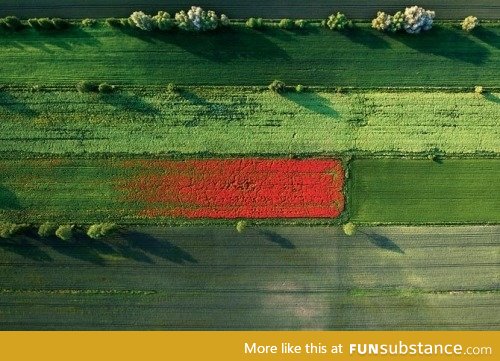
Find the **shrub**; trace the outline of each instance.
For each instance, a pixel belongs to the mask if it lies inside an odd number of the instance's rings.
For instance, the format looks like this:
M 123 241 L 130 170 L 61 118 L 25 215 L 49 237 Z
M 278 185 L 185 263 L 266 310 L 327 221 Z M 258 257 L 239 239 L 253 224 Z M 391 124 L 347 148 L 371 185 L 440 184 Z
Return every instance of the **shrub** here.
M 479 21 L 477 17 L 473 16 L 467 16 L 463 21 L 461 25 L 462 25 L 462 29 L 468 32 L 472 31 L 473 30 L 478 26 L 479 26 Z
M 166 12 L 162 11 L 159 11 L 153 18 L 154 24 L 156 28 L 162 31 L 166 31 L 170 30 L 175 26 L 175 22 L 173 18 L 171 18 L 170 14 Z
M 144 13 L 145 12 L 139 11 L 135 11 L 137 12 L 132 13 L 129 18 L 131 22 L 132 23 L 138 28 L 142 30 L 148 31 L 152 31 L 155 27 L 155 22 L 151 16 Z
M 88 81 L 80 81 L 77 85 L 76 87 L 79 92 L 82 93 L 91 92 L 95 92 L 99 90 L 99 86 L 96 83 Z
M 8 16 L 3 19 L 4 21 L 5 26 L 10 29 L 16 31 L 20 30 L 24 27 L 23 26 L 21 22 L 17 17 L 13 16 Z
M 107 18 L 106 21 L 107 24 L 112 27 L 121 27 L 122 25 L 120 19 L 114 18 Z
M 278 26 L 283 29 L 292 29 L 294 26 L 294 21 L 290 19 L 285 18 L 285 19 L 280 20 Z
M 96 224 L 90 225 L 87 231 L 87 235 L 91 238 L 94 239 L 98 239 L 107 235 L 116 230 L 117 226 L 115 223 L 100 223 Z
M 348 27 L 352 27 L 352 22 L 348 21 L 347 17 L 342 13 L 338 12 L 335 14 L 330 15 L 326 21 L 326 26 L 331 29 L 334 30 L 342 30 Z
M 423 31 L 427 31 L 431 29 L 433 24 L 433 20 L 435 16 L 435 11 L 426 10 L 421 7 L 415 6 L 407 7 L 404 12 L 404 28 L 407 33 L 413 34 L 417 34 Z
M 241 220 L 236 223 L 236 229 L 238 233 L 243 233 L 247 227 L 247 222 L 243 220 Z
M 475 86 L 474 91 L 477 94 L 483 94 L 484 91 L 483 86 Z
M 115 87 L 107 83 L 100 83 L 98 87 L 98 91 L 101 93 L 110 93 L 114 91 L 115 89 Z
M 52 20 L 48 18 L 39 18 L 38 20 L 37 18 L 39 28 L 48 30 L 55 29 L 55 26 Z
M 268 89 L 276 93 L 281 93 L 285 91 L 286 89 L 286 84 L 278 80 L 274 80 L 270 85 L 269 83 Z
M 246 24 L 247 27 L 256 29 L 261 28 L 264 26 L 264 23 L 262 18 L 254 18 L 252 17 L 247 20 L 245 24 Z
M 342 226 L 342 229 L 345 234 L 349 236 L 353 236 L 356 233 L 357 229 L 356 225 L 351 222 L 348 222 Z
M 301 29 L 305 28 L 307 25 L 307 21 L 306 21 L 302 19 L 299 19 L 295 21 L 294 24 L 295 27 Z
M 300 93 L 304 91 L 304 86 L 303 86 L 299 84 L 300 85 L 297 85 L 295 89 L 296 91 L 296 92 Z
M 96 25 L 97 23 L 98 22 L 94 19 L 88 18 L 84 19 L 83 19 L 81 23 L 83 27 L 92 27 Z
M 175 20 L 179 29 L 187 31 L 193 31 L 197 32 L 215 30 L 218 26 L 220 22 L 215 12 L 210 10 L 205 12 L 201 7 L 192 6 L 187 13 L 185 11 L 181 11 L 175 14 Z M 226 15 L 220 15 L 224 17 L 226 24 L 229 20 Z
M 55 232 L 55 235 L 59 238 L 65 241 L 70 241 L 73 235 L 73 231 L 74 225 L 66 224 L 68 225 L 60 225 Z
M 29 227 L 29 225 L 27 224 L 18 224 L 7 222 L 0 222 L 0 238 L 9 238 L 19 233 Z
M 221 14 L 220 18 L 220 22 L 221 26 L 229 26 L 230 24 L 230 20 L 225 14 Z
M 49 237 L 55 235 L 55 231 L 56 231 L 58 227 L 57 224 L 50 222 L 45 222 L 39 226 L 38 233 L 39 236 L 42 237 Z
M 168 93 L 176 93 L 180 90 L 174 83 L 171 83 L 167 84 L 167 85 L 166 89 Z
M 64 19 L 57 18 L 53 18 L 52 21 L 54 25 L 55 28 L 59 30 L 63 30 L 69 28 L 71 25 L 69 21 Z
M 120 26 L 125 28 L 128 27 L 135 27 L 135 24 L 128 18 L 121 18 L 119 19 L 120 23 Z

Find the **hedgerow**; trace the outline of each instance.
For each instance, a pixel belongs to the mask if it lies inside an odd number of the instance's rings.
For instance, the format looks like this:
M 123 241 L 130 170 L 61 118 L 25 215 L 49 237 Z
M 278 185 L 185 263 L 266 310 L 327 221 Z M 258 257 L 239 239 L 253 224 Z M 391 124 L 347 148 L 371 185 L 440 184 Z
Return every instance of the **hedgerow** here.
M 30 226 L 27 224 L 19 224 L 7 222 L 0 222 L 0 238 L 9 238 L 21 232 L 27 228 Z
M 338 12 L 335 14 L 330 15 L 326 21 L 326 25 L 329 29 L 334 30 L 342 30 L 348 27 L 352 27 L 353 23 L 347 19 L 347 17 L 342 13 Z
M 408 33 L 417 34 L 423 31 L 431 30 L 433 24 L 433 20 L 435 16 L 435 12 L 430 10 L 426 10 L 421 7 L 415 6 L 407 7 L 404 12 L 399 11 L 393 15 L 389 15 L 384 12 L 379 11 L 376 17 L 372 21 L 372 27 L 380 31 L 385 31 L 394 33 L 403 29 Z
M 251 17 L 245 23 L 247 27 L 256 29 L 263 28 L 264 26 L 264 22 L 262 18 L 255 18 Z

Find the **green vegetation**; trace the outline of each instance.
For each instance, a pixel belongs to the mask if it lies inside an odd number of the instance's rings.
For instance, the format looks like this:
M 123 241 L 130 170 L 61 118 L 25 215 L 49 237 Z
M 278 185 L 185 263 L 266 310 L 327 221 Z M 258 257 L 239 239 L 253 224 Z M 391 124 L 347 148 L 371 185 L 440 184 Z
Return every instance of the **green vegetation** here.
M 500 159 L 448 160 L 432 162 L 424 160 L 380 159 L 353 160 L 351 171 L 352 182 L 350 218 L 357 222 L 371 222 L 413 224 L 424 223 L 500 223 L 500 190 L 498 180 L 500 176 Z
M 347 237 L 336 227 L 252 228 L 241 234 L 236 233 L 233 226 L 223 227 L 157 228 L 140 228 L 102 240 L 90 240 L 83 235 L 76 235 L 75 243 L 52 239 L 32 239 L 28 237 L 0 242 L 2 272 L 0 329 L 318 329 L 496 329 L 499 323 L 497 278 L 499 245 L 498 241 L 499 227 L 392 227 L 362 228 L 355 236 Z
M 63 225 L 59 226 L 55 232 L 55 236 L 61 239 L 61 240 L 68 241 L 72 239 L 73 237 L 73 233 L 74 225 L 66 224 L 68 225 Z
M 406 34 L 382 34 L 371 28 L 369 23 L 359 24 L 357 28 L 338 32 L 316 26 L 304 31 L 292 32 L 273 27 L 257 31 L 240 24 L 220 32 L 198 35 L 183 32 L 167 33 L 144 32 L 137 29 L 113 28 L 101 23 L 93 27 L 74 26 L 63 32 L 38 31 L 31 29 L 0 36 L 0 66 L 3 84 L 41 83 L 51 85 L 72 85 L 83 79 L 108 82 L 112 84 L 161 85 L 171 82 L 181 85 L 266 85 L 277 78 L 288 84 L 373 87 L 400 86 L 470 86 L 481 84 L 486 87 L 498 85 L 497 70 L 500 66 L 499 41 L 500 28 L 497 23 L 484 23 L 482 27 L 469 34 L 457 26 L 446 24 L 436 25 L 431 31 L 414 38 Z
M 278 95 L 266 90 L 258 90 L 234 88 L 183 88 L 174 92 L 164 90 L 165 84 L 157 91 L 120 91 L 110 94 L 78 93 L 74 91 L 0 91 L 0 132 L 2 136 L 0 150 L 6 158 L 18 153 L 55 154 L 98 154 L 105 153 L 152 154 L 177 153 L 190 154 L 210 153 L 219 155 L 238 154 L 248 155 L 267 154 L 331 154 L 352 153 L 397 154 L 420 153 L 426 156 L 429 151 L 436 148 L 449 154 L 472 154 L 481 155 L 500 152 L 498 93 L 474 94 L 472 85 L 468 93 L 422 92 L 349 92 L 345 94 L 324 91 L 288 92 Z

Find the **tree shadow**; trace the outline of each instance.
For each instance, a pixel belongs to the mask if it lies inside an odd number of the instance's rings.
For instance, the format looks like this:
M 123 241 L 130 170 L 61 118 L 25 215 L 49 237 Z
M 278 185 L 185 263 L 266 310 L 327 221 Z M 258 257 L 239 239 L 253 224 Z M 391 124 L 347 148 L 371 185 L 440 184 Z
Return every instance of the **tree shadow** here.
M 130 231 L 121 233 L 121 238 L 126 241 L 129 247 L 141 250 L 145 253 L 159 257 L 165 260 L 179 264 L 192 263 L 198 263 L 198 261 L 188 252 L 166 240 L 159 240 L 148 234 L 135 231 Z
M 3 108 L 9 112 L 13 113 L 18 114 L 24 117 L 35 117 L 39 114 L 29 107 L 22 101 L 18 99 L 11 94 L 7 91 L 0 91 L 0 108 Z
M 486 100 L 493 102 L 497 104 L 500 104 L 500 98 L 496 95 L 491 93 L 487 93 L 483 95 Z
M 86 31 L 78 27 L 74 26 L 66 30 L 35 30 L 29 28 L 20 32 L 13 33 L 10 37 L 8 45 L 11 45 L 19 49 L 23 49 L 27 47 L 32 47 L 47 53 L 52 54 L 58 49 L 51 49 L 50 46 L 69 51 L 75 47 L 88 46 L 94 47 L 102 43 Z M 26 36 L 28 32 L 32 32 L 31 36 Z
M 498 35 L 494 32 L 482 26 L 479 27 L 473 30 L 471 34 L 483 42 L 499 50 L 500 46 L 500 36 Z
M 354 28 L 343 31 L 338 32 L 347 38 L 351 41 L 358 44 L 365 46 L 371 49 L 388 49 L 391 47 L 389 42 L 388 42 L 381 36 L 378 33 L 371 29 Z
M 99 99 L 104 102 L 112 106 L 121 111 L 133 112 L 136 113 L 153 115 L 159 113 L 159 110 L 150 104 L 146 102 L 143 98 L 130 93 L 124 92 L 116 92 L 108 94 L 99 94 Z
M 259 232 L 260 234 L 265 236 L 269 241 L 278 244 L 281 248 L 290 249 L 295 249 L 296 247 L 291 241 L 277 233 L 272 231 L 267 230 L 263 230 Z
M 0 186 L 0 209 L 7 209 L 18 210 L 22 209 L 22 208 L 19 202 L 18 198 L 15 193 L 6 187 L 1 185 Z
M 316 93 L 311 92 L 297 93 L 289 92 L 282 95 L 289 100 L 300 106 L 317 114 L 332 118 L 339 118 L 339 113 L 333 108 L 332 103 L 329 99 L 323 97 Z
M 3 248 L 5 251 L 17 254 L 25 258 L 38 262 L 51 262 L 53 261 L 52 257 L 41 248 L 34 242 L 32 237 L 21 235 L 5 240 L 0 240 L 0 248 Z
M 237 107 L 233 104 L 229 104 L 218 102 L 211 102 L 201 97 L 197 94 L 189 90 L 182 90 L 178 95 L 192 104 L 198 106 L 203 107 L 203 111 L 193 115 L 190 119 L 184 120 L 182 123 L 183 126 L 197 126 L 201 124 L 205 116 L 218 122 L 224 122 L 229 123 L 235 121 L 241 121 L 246 119 L 246 115 L 242 112 L 237 110 Z M 251 103 L 247 103 L 247 107 L 252 105 Z
M 360 232 L 366 235 L 371 243 L 377 247 L 383 249 L 393 252 L 399 253 L 401 254 L 405 254 L 405 252 L 395 243 L 392 240 L 385 236 L 378 234 L 374 233 L 370 233 Z
M 425 32 L 415 35 L 405 33 L 387 34 L 392 38 L 400 42 L 413 49 L 423 53 L 430 54 L 477 65 L 484 64 L 489 57 L 491 52 L 484 46 L 472 40 L 467 36 L 463 34 L 463 30 L 436 25 L 431 31 Z
M 251 29 L 230 27 L 211 32 L 201 33 L 190 33 L 179 31 L 174 31 L 166 33 L 160 32 L 149 32 L 126 28 L 120 28 L 121 31 L 129 35 L 137 38 L 149 43 L 158 45 L 161 42 L 174 45 L 198 57 L 204 58 L 217 63 L 227 63 L 239 58 L 248 59 L 268 60 L 277 59 L 284 60 L 289 59 L 289 56 L 284 50 L 261 33 Z
M 72 240 L 68 241 L 64 241 L 54 236 L 44 238 L 40 238 L 40 242 L 62 255 L 97 265 L 103 266 L 106 264 L 106 260 L 99 254 L 94 247 L 90 245 L 88 239 L 84 239 L 83 235 L 75 234 Z

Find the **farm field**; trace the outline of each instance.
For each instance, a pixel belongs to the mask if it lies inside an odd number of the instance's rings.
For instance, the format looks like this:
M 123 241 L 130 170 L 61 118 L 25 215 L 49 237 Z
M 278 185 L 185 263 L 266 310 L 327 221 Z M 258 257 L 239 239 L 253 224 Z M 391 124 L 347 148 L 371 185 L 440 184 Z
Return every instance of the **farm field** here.
M 55 90 L 32 92 L 25 90 L 0 90 L 0 151 L 5 158 L 24 153 L 49 155 L 118 153 L 123 154 L 204 154 L 223 155 L 354 154 L 390 154 L 427 153 L 433 149 L 455 155 L 466 154 L 480 156 L 500 153 L 500 93 L 487 94 L 411 91 L 384 92 L 380 91 L 337 93 L 333 91 L 317 90 L 300 93 L 290 92 L 281 95 L 253 88 L 221 87 L 210 88 L 186 87 L 177 93 L 170 93 L 163 89 L 157 90 L 125 89 L 112 94 L 82 94 L 72 90 Z
M 423 223 L 500 223 L 500 163 L 498 159 L 471 160 L 461 159 L 433 162 L 426 160 L 417 160 L 407 161 L 399 159 L 363 159 L 354 161 L 351 166 L 352 186 L 350 193 L 351 206 L 349 215 L 354 222 L 371 222 L 413 224 L 417 221 Z
M 35 221 L 59 221 L 63 219 L 71 222 L 84 223 L 108 219 L 121 223 L 154 223 L 171 219 L 300 218 L 335 218 L 343 211 L 344 197 L 342 193 L 344 174 L 341 162 L 329 159 L 306 159 L 302 160 L 245 158 L 241 159 L 214 159 L 177 161 L 138 159 L 120 160 L 96 159 L 92 160 L 40 159 L 0 161 L 0 219 L 16 222 L 23 220 L 28 223 Z
M 121 223 L 153 224 L 167 222 L 173 218 L 263 218 L 325 218 L 333 222 L 343 208 L 343 196 L 339 193 L 342 183 L 337 165 L 323 162 L 328 170 L 315 173 L 312 167 L 322 163 L 314 160 L 291 161 L 296 172 L 286 173 L 280 168 L 279 161 L 267 163 L 268 170 L 258 170 L 254 164 L 248 168 L 241 162 L 234 167 L 235 162 L 221 160 L 226 171 L 216 171 L 212 175 L 204 169 L 215 160 L 195 161 L 162 161 L 139 159 L 35 159 L 13 160 L 0 160 L 1 177 L 0 182 L 0 218 L 14 222 L 41 223 L 45 221 L 88 223 L 111 220 Z M 500 223 L 499 195 L 500 159 L 446 160 L 441 164 L 427 160 L 381 159 L 353 160 L 350 172 L 351 185 L 347 187 L 349 218 L 359 223 Z M 303 173 L 299 169 L 305 165 L 312 168 Z M 302 190 L 294 195 L 296 189 Z
M 435 25 L 431 32 L 414 37 L 405 34 L 387 35 L 370 28 L 369 23 L 359 24 L 357 28 L 341 33 L 317 27 L 302 31 L 288 31 L 272 28 L 263 31 L 248 29 L 241 24 L 219 32 L 195 35 L 177 32 L 165 34 L 115 29 L 101 23 L 94 28 L 74 27 L 70 30 L 53 33 L 29 29 L 16 33 L 2 31 L 0 38 L 0 69 L 3 84 L 73 85 L 82 80 L 106 81 L 113 84 L 164 85 L 170 82 L 183 85 L 266 85 L 276 78 L 293 85 L 376 87 L 405 86 L 417 87 L 470 86 L 477 85 L 498 87 L 497 70 L 500 66 L 500 27 L 498 23 L 486 24 L 472 34 L 467 34 L 455 24 Z
M 251 329 L 451 329 L 474 330 L 497 329 L 500 323 L 499 280 L 498 275 L 500 226 L 478 227 L 363 227 L 355 237 L 346 237 L 335 227 L 250 228 L 240 235 L 231 227 L 137 228 L 104 241 L 89 241 L 83 238 L 67 244 L 57 240 L 36 240 L 27 236 L 0 243 L 0 329 Z
M 378 10 L 394 12 L 408 6 L 408 2 L 397 0 L 350 0 L 317 0 L 304 2 L 300 0 L 288 0 L 285 7 L 283 1 L 275 0 L 233 1 L 235 0 L 212 0 L 210 1 L 198 1 L 197 5 L 222 12 L 234 18 L 244 18 L 260 16 L 266 18 L 281 18 L 285 17 L 306 18 L 323 18 L 335 11 L 341 11 L 354 18 L 372 18 Z M 22 17 L 54 16 L 74 18 L 119 16 L 126 17 L 132 12 L 140 9 L 151 13 L 161 10 L 173 12 L 190 7 L 193 1 L 178 0 L 166 2 L 159 0 L 143 0 L 139 3 L 135 0 L 106 0 L 105 2 L 97 0 L 3 0 L 0 10 L 0 16 L 10 15 L 14 14 Z M 461 0 L 449 0 L 445 2 L 437 0 L 427 0 L 420 5 L 436 10 L 440 19 L 460 19 L 472 14 L 485 19 L 496 19 L 500 8 L 496 0 L 483 0 L 468 2 Z

